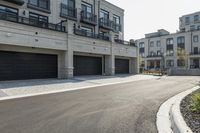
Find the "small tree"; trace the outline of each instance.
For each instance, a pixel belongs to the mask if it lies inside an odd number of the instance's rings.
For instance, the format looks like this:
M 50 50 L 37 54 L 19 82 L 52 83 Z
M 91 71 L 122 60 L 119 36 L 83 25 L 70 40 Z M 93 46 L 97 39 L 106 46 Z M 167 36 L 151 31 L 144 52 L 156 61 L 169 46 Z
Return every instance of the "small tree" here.
M 179 61 L 177 62 L 181 65 L 180 66 L 184 67 L 182 66 L 186 66 L 188 57 L 187 56 L 186 50 L 183 48 L 177 48 L 177 58 Z

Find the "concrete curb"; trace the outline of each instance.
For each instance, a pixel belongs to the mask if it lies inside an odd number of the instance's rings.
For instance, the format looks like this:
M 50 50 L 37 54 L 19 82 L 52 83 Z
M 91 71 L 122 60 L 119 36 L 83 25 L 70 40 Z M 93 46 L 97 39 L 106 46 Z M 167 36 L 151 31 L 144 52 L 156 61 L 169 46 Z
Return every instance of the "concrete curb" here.
M 191 89 L 181 93 L 169 99 L 161 105 L 157 114 L 157 118 L 156 122 L 158 133 L 192 133 L 191 129 L 188 127 L 184 120 L 180 111 L 180 104 L 184 97 L 185 97 L 194 91 L 195 91 L 200 88 L 199 86 L 197 86 Z

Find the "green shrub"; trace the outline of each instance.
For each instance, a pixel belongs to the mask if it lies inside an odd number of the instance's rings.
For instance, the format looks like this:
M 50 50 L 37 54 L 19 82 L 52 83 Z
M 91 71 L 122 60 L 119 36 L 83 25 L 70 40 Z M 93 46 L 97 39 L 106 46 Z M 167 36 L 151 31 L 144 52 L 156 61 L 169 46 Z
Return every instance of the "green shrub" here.
M 193 94 L 192 98 L 192 102 L 191 105 L 192 111 L 197 112 L 195 113 L 200 113 L 200 92 Z

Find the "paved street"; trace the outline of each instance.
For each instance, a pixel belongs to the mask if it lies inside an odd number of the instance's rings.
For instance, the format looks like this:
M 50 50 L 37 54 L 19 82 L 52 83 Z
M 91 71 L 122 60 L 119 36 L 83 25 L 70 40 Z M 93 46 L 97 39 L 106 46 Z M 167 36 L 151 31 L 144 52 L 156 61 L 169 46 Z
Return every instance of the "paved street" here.
M 178 93 L 191 88 L 200 80 L 200 77 L 186 77 L 183 76 L 179 77 L 163 77 L 159 79 L 154 79 L 111 85 L 68 92 L 32 97 L 18 99 L 5 101 L 0 101 L 0 132 L 3 133 L 156 133 L 156 114 L 161 104 L 162 103 L 169 98 Z

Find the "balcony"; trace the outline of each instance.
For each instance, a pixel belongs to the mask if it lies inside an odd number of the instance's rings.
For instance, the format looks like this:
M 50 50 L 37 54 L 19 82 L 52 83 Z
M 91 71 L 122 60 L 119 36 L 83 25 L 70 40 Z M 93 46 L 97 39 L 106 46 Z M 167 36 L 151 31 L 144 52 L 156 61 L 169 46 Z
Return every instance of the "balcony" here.
M 173 50 L 173 44 L 168 44 L 167 46 L 167 50 Z
M 116 32 L 120 32 L 121 30 L 121 26 L 122 25 L 113 23 L 113 31 Z
M 200 52 L 191 52 L 190 55 L 200 55 Z
M 108 19 L 102 18 L 100 18 L 99 21 L 99 25 L 100 27 L 108 30 L 112 30 L 112 21 Z
M 76 29 L 75 27 L 74 32 L 74 34 L 77 35 L 85 37 L 93 38 L 94 39 L 98 39 L 106 41 L 110 41 L 110 37 L 105 35 L 100 34 L 96 34 L 89 32 L 86 31 L 81 29 Z
M 62 3 L 61 4 L 61 9 L 60 7 L 61 10 L 60 15 L 61 17 L 73 20 L 77 20 L 77 9 L 72 7 L 69 7 L 69 6 Z
M 42 28 L 52 30 L 62 32 L 66 32 L 66 31 L 65 27 L 60 24 L 54 24 L 45 22 L 39 21 L 35 19 L 32 19 L 23 17 L 16 15 L 3 12 L 0 12 L 0 20 L 1 20 L 17 23 L 26 25 Z
M 97 16 L 91 13 L 87 12 L 81 11 L 81 22 L 84 22 L 88 24 L 97 25 Z
M 19 5 L 23 5 L 25 3 L 24 0 L 3 0 L 5 1 Z
M 155 58 L 159 57 L 160 58 L 164 56 L 161 54 L 155 54 L 153 55 L 148 55 L 147 58 Z
M 136 47 L 136 44 L 132 42 L 128 41 L 121 40 L 119 39 L 115 39 L 114 41 L 119 44 L 130 46 L 132 46 Z

